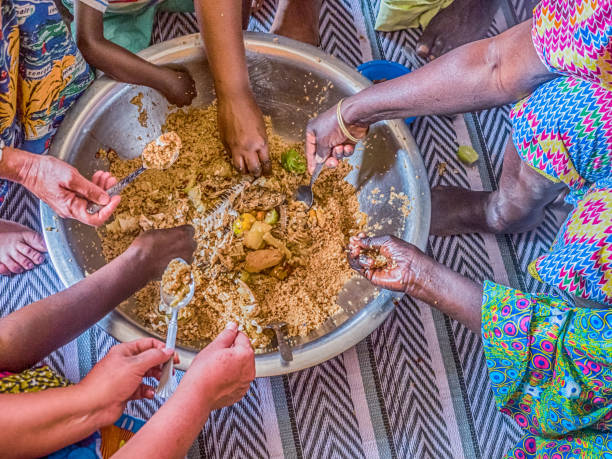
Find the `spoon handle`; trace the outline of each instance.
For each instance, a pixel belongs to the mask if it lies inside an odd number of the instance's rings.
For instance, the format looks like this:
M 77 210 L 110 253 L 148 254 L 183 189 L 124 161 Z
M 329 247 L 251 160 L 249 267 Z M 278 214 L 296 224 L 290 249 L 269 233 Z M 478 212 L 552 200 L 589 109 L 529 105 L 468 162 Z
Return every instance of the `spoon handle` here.
M 274 329 L 277 339 L 279 352 L 281 356 L 281 359 L 285 362 L 292 362 L 293 358 L 291 349 L 286 340 L 283 332 L 279 326 L 275 326 Z
M 310 185 L 311 190 L 314 184 L 321 172 L 325 163 L 324 161 L 317 164 L 313 173 L 311 177 L 310 184 Z
M 174 392 L 175 384 L 173 376 L 174 355 L 168 361 L 164 363 L 156 392 L 158 394 L 162 397 L 167 398 Z M 178 308 L 173 308 L 171 319 L 168 325 L 166 344 L 166 349 L 174 349 L 176 340 L 177 328 Z
M 141 174 L 147 169 L 143 166 L 138 169 L 130 174 L 110 188 L 106 191 L 109 196 L 112 197 L 119 194 L 132 182 Z M 90 203 L 87 207 L 87 213 L 92 214 L 96 213 L 103 207 L 99 205 L 94 203 Z

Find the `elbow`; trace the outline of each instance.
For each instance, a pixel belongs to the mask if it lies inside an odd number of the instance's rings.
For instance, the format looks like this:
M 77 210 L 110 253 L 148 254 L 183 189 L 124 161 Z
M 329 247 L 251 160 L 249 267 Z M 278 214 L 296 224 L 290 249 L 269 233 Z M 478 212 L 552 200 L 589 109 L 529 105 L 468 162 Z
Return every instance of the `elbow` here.
M 486 49 L 484 62 L 486 67 L 486 71 L 489 76 L 490 85 L 493 92 L 502 103 L 513 100 L 515 96 L 508 84 L 508 82 L 504 77 L 502 53 L 501 52 L 498 40 L 493 38 L 488 41 Z

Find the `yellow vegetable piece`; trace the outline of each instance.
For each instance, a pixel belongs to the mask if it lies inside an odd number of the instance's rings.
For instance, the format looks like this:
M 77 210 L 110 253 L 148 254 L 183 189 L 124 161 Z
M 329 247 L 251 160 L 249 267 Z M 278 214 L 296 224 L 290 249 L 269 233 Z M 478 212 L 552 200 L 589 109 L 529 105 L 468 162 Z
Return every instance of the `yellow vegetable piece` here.
M 253 224 L 256 220 L 252 214 L 248 213 L 243 213 L 240 217 L 235 220 L 232 227 L 234 234 L 240 236 L 244 231 L 249 231 Z
M 277 223 L 279 219 L 279 214 L 276 209 L 273 208 L 266 212 L 264 219 L 264 222 L 268 224 L 273 225 Z
M 271 230 L 271 226 L 263 222 L 255 221 L 252 225 L 249 231 L 245 234 L 244 239 L 244 245 L 248 248 L 253 250 L 257 250 L 263 247 L 264 241 L 264 234 Z

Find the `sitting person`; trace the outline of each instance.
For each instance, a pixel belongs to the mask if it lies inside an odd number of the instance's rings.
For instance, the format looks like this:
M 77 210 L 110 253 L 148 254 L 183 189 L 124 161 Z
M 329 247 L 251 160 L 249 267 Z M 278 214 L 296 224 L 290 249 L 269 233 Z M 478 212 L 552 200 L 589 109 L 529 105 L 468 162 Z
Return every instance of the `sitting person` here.
M 368 237 L 362 234 L 350 240 L 348 257 L 350 265 L 376 285 L 386 289 L 404 292 L 451 316 L 482 337 L 487 366 L 496 403 L 502 412 L 512 417 L 527 432 L 506 458 L 545 458 L 608 457 L 612 451 L 612 308 L 594 309 L 577 307 L 555 295 L 529 294 L 488 281 L 478 283 L 458 274 L 429 257 L 414 246 L 392 236 Z M 387 258 L 387 265 L 379 268 L 372 257 L 375 252 Z M 574 267 L 578 268 L 581 260 L 574 257 Z
M 257 176 L 271 171 L 271 166 L 264 120 L 249 84 L 242 30 L 247 25 L 251 0 L 227 0 L 216 2 L 207 2 L 196 0 L 195 6 L 213 77 L 218 103 L 218 122 L 222 140 L 237 170 Z M 99 0 L 79 0 L 76 6 L 76 34 L 78 46 L 89 63 L 118 81 L 147 86 L 160 91 L 173 105 L 184 106 L 190 104 L 196 94 L 194 81 L 186 71 L 151 64 L 134 53 L 149 45 L 153 22 L 155 1 Z M 318 38 L 318 18 L 321 0 L 280 0 L 277 15 L 272 31 L 308 42 Z
M 4 457 L 37 457 L 49 454 L 53 457 L 91 457 L 109 446 L 105 436 L 108 429 L 122 414 L 128 400 L 154 397 L 154 389 L 143 382 L 144 377 L 160 378 L 162 364 L 173 356 L 173 351 L 164 348 L 163 343 L 151 338 L 116 345 L 91 371 L 81 382 L 74 384 L 55 374 L 47 367 L 31 368 L 47 355 L 75 338 L 148 282 L 159 277 L 171 259 L 178 257 L 191 261 L 195 245 L 192 226 L 178 228 L 150 231 L 139 235 L 126 251 L 102 268 L 66 290 L 27 306 L 0 320 L 0 397 L 2 426 L 0 437 Z M 158 457 L 162 450 L 167 457 L 183 457 L 200 431 L 211 411 L 236 402 L 245 394 L 255 374 L 254 354 L 247 337 L 237 330 L 237 324 L 228 324 L 227 328 L 210 344 L 198 354 L 173 395 L 145 425 L 117 452 L 116 457 Z M 92 450 L 89 454 L 76 452 L 80 447 Z
M 84 178 L 71 166 L 54 158 L 39 155 L 46 152 L 67 111 L 91 82 L 92 75 L 51 0 L 42 0 L 34 3 L 22 0 L 7 0 L 2 2 L 0 14 L 0 204 L 4 200 L 10 181 L 22 184 L 54 209 L 60 216 L 74 218 L 91 225 L 100 225 L 109 217 L 119 202 L 118 198 L 111 199 L 102 188 Z M 23 272 L 43 262 L 46 249 L 42 237 L 24 226 L 0 219 L 0 275 Z M 105 206 L 98 214 L 90 215 L 84 211 L 88 200 Z M 94 177 L 96 181 L 108 178 L 99 171 Z
M 311 171 L 316 161 L 325 161 L 332 166 L 341 158 L 352 153 L 354 143 L 349 140 L 346 133 L 354 139 L 364 135 L 368 125 L 381 119 L 440 113 L 446 114 L 480 109 L 506 103 L 530 94 L 513 108 L 511 115 L 514 130 L 506 148 L 499 187 L 496 191 L 472 191 L 451 187 L 438 187 L 432 191 L 432 234 L 443 235 L 471 232 L 505 233 L 526 231 L 539 225 L 545 208 L 566 189 L 570 189 L 566 201 L 574 207 L 563 226 L 551 252 L 535 261 L 529 269 L 535 277 L 576 295 L 582 302 L 590 300 L 600 304 L 612 304 L 612 287 L 606 252 L 612 249 L 612 237 L 607 230 L 612 199 L 610 148 L 612 141 L 612 124 L 608 114 L 612 112 L 612 8 L 609 3 L 595 9 L 579 8 L 581 0 L 554 1 L 544 0 L 535 10 L 533 24 L 523 23 L 496 37 L 464 46 L 405 76 L 371 87 L 343 101 L 341 116 L 346 134 L 341 128 L 335 106 L 310 122 L 308 129 L 306 150 Z M 573 256 L 579 256 L 584 261 L 579 270 L 567 270 Z M 575 11 L 571 22 L 558 22 L 568 10 Z M 450 91 L 447 82 L 449 72 L 459 76 Z M 582 40 L 585 29 L 598 40 Z

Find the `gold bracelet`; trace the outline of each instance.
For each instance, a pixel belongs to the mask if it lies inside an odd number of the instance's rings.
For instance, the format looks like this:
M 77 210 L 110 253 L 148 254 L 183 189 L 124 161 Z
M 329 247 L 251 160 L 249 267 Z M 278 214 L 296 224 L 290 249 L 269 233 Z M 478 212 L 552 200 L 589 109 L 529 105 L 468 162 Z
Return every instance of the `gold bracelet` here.
M 348 139 L 356 144 L 361 140 L 357 138 L 350 133 L 347 128 L 342 118 L 341 111 L 341 105 L 345 98 L 341 98 L 337 105 L 337 121 L 342 132 Z

